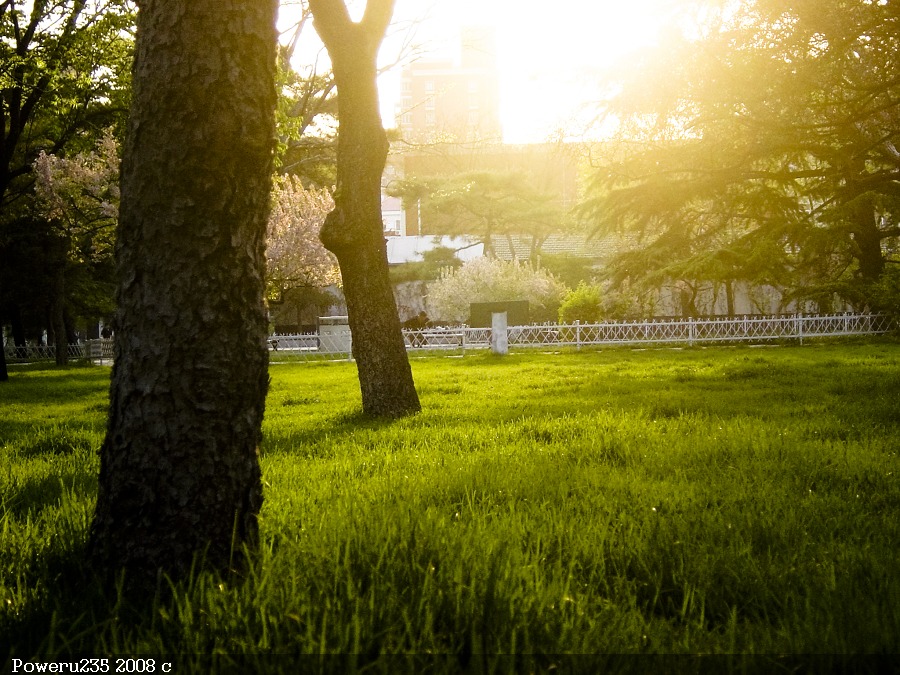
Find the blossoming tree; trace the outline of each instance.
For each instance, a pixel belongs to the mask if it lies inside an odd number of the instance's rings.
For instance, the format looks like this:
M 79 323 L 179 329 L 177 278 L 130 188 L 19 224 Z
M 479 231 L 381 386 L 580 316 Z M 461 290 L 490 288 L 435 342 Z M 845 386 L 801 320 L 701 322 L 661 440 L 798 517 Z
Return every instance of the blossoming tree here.
M 286 291 L 300 287 L 321 287 L 339 283 L 340 277 L 336 258 L 320 242 L 319 233 L 326 217 L 333 207 L 333 200 L 326 189 L 305 188 L 299 178 L 292 176 L 285 176 L 276 181 L 273 190 L 273 204 L 268 222 L 267 237 L 267 295 L 271 303 L 280 301 Z

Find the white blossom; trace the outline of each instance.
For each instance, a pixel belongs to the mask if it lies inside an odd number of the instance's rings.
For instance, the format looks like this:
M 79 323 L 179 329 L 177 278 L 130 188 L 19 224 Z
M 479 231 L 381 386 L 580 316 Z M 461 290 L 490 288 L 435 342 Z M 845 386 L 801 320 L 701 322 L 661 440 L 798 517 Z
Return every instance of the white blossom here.
M 284 176 L 276 180 L 273 190 L 273 203 L 268 223 L 267 242 L 267 268 L 268 290 L 270 297 L 277 298 L 287 289 L 299 287 L 320 287 L 341 283 L 336 259 L 320 242 L 319 233 L 327 215 L 333 207 L 333 200 L 326 189 L 306 189 L 298 177 Z
M 440 278 L 428 286 L 428 299 L 429 315 L 435 320 L 455 322 L 463 322 L 469 317 L 470 303 L 527 300 L 531 306 L 547 309 L 557 307 L 565 291 L 565 286 L 548 272 L 516 261 L 508 262 L 494 258 L 483 257 L 472 260 L 457 269 L 443 271 Z
M 71 255 L 77 259 L 87 257 L 98 260 L 111 255 L 119 204 L 119 162 L 118 147 L 112 133 L 108 129 L 98 141 L 95 150 L 68 158 L 61 158 L 42 151 L 33 164 L 37 204 L 44 217 L 54 223 L 60 234 L 71 242 Z

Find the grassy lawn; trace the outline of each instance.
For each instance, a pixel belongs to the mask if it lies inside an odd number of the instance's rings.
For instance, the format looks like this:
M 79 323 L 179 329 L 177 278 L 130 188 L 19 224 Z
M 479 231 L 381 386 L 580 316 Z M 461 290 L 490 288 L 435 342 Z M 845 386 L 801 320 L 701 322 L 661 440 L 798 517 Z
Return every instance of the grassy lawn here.
M 256 670 L 283 670 L 289 655 L 328 653 L 333 658 L 306 661 L 313 670 L 340 672 L 592 672 L 611 663 L 597 654 L 752 654 L 787 667 L 793 655 L 828 654 L 821 668 L 854 666 L 839 655 L 900 653 L 900 343 L 870 343 L 636 351 L 623 350 L 414 360 L 412 365 L 425 412 L 413 418 L 387 424 L 362 418 L 354 364 L 274 365 L 261 450 L 266 492 L 261 518 L 262 545 L 248 578 L 239 584 L 199 574 L 167 595 L 133 607 L 95 584 L 80 558 L 91 516 L 105 415 L 108 369 L 15 369 L 0 391 L 0 633 L 18 658 L 110 654 L 176 655 L 176 673 L 202 671 L 201 654 L 229 654 L 220 664 L 257 659 Z M 722 671 L 760 666 L 760 661 L 715 662 Z M 615 668 L 644 670 L 648 663 L 621 658 Z

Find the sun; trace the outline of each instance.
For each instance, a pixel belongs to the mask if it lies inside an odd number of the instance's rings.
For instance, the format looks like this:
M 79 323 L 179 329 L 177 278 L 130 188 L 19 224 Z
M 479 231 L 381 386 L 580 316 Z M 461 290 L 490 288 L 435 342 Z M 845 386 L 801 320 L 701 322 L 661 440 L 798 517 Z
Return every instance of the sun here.
M 661 3 L 657 0 L 631 0 L 627 2 L 590 2 L 571 0 L 557 0 L 551 3 L 523 2 L 523 10 L 507 14 L 497 29 L 501 90 L 501 115 L 505 138 L 512 142 L 533 141 L 582 133 L 594 110 L 591 104 L 605 95 L 607 73 L 619 62 L 642 47 L 653 43 L 660 29 Z M 553 8 L 553 12 L 539 10 L 540 5 Z
M 615 63 L 641 48 L 652 44 L 672 20 L 679 0 L 552 0 L 459 0 L 425 3 L 420 0 L 398 0 L 395 13 L 395 22 L 409 22 L 424 42 L 439 50 L 458 42 L 462 26 L 475 25 L 493 28 L 496 37 L 500 86 L 501 120 L 506 142 L 536 142 L 580 132 L 585 119 L 590 113 L 590 102 L 603 95 L 603 76 Z M 386 78 L 382 90 L 390 100 L 390 78 Z

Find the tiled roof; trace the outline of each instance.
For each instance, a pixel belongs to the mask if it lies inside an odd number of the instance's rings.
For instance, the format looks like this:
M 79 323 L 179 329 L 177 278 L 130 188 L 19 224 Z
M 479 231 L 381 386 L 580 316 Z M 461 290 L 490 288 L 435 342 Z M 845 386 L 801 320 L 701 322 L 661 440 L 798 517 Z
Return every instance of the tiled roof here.
M 624 243 L 616 237 L 589 238 L 583 235 L 571 234 L 551 234 L 540 244 L 540 253 L 551 255 L 568 255 L 576 257 L 604 260 L 624 248 Z M 494 253 L 500 259 L 509 260 L 513 259 L 526 260 L 530 258 L 532 246 L 532 237 L 528 235 L 492 235 L 491 242 Z

